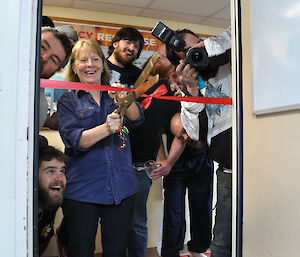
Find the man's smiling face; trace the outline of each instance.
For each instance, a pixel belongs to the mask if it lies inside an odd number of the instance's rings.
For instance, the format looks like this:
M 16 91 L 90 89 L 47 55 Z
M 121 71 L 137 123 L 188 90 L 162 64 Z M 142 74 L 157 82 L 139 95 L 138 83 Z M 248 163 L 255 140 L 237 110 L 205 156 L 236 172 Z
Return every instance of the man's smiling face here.
M 63 202 L 63 196 L 66 184 L 65 169 L 65 163 L 54 158 L 49 161 L 42 161 L 39 170 L 39 207 L 42 209 L 46 209 L 50 211 L 56 210 Z
M 113 53 L 116 59 L 123 67 L 132 63 L 136 58 L 138 54 L 139 48 L 140 46 L 138 41 L 127 40 L 125 39 L 121 39 L 121 40 L 114 43 L 113 45 L 115 49 Z
M 51 32 L 50 31 L 46 31 L 41 34 L 41 58 L 40 77 L 48 79 L 49 78 L 58 70 L 65 59 L 66 57 L 66 53 L 62 44 L 58 38 Z

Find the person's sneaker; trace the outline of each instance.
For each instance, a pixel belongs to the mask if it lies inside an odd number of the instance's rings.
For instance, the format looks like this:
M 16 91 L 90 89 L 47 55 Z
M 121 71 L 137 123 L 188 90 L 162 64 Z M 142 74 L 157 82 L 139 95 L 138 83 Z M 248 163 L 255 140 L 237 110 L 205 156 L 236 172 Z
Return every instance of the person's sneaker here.
M 67 247 L 63 245 L 61 241 L 59 240 L 58 236 L 59 226 L 56 230 L 56 238 L 58 249 L 58 256 L 61 257 L 67 257 Z
M 191 255 L 189 256 L 194 257 L 206 257 L 208 256 L 204 253 L 201 253 L 191 252 Z

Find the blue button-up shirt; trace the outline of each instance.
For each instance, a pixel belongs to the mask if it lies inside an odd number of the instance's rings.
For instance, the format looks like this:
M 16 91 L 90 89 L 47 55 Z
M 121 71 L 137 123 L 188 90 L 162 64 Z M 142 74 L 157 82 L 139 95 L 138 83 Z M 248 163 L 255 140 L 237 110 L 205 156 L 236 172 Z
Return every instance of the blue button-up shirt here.
M 137 192 L 136 177 L 132 167 L 131 150 L 128 136 L 125 142 L 127 147 L 119 149 L 123 142 L 118 133 L 113 134 L 99 141 L 89 148 L 82 148 L 78 146 L 79 141 L 83 131 L 105 123 L 107 115 L 113 112 L 117 107 L 106 92 L 101 92 L 100 99 L 100 107 L 94 100 L 90 93 L 80 90 L 67 92 L 59 99 L 58 103 L 57 118 L 59 131 L 63 141 L 69 153 L 69 159 L 67 163 L 66 170 L 67 185 L 65 192 L 65 198 L 85 202 L 101 204 L 118 204 L 123 199 Z M 124 124 L 129 127 L 134 127 L 139 125 L 144 120 L 143 112 L 138 103 L 141 115 L 136 121 L 131 121 L 124 117 Z

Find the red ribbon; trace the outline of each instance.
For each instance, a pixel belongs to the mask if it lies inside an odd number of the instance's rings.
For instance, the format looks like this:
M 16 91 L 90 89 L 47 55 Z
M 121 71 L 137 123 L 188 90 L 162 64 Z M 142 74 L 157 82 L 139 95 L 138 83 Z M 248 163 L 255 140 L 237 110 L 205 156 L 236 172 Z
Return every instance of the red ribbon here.
M 144 107 L 145 111 L 148 108 L 151 102 L 153 97 L 156 96 L 160 96 L 166 94 L 168 91 L 165 85 L 164 84 L 160 86 L 153 92 L 153 93 L 148 96 L 150 97 L 148 97 L 141 102 L 141 106 Z
M 128 92 L 135 91 L 132 89 L 115 87 L 104 85 L 92 84 L 76 82 L 62 81 L 53 80 L 45 79 L 40 79 L 40 87 L 45 88 L 63 89 L 74 90 L 98 91 L 130 91 Z M 232 105 L 232 98 L 222 97 L 195 97 L 189 96 L 185 97 L 175 96 L 151 95 L 147 95 L 143 94 L 142 97 L 150 98 L 150 97 L 158 99 L 168 100 L 181 101 L 200 103 L 211 104 L 228 105 Z
M 107 85 L 102 85 L 85 83 L 75 82 L 66 81 L 62 81 L 46 79 L 40 79 L 40 87 L 45 88 L 63 89 L 72 90 L 77 90 L 96 91 L 133 91 L 133 89 L 114 87 Z

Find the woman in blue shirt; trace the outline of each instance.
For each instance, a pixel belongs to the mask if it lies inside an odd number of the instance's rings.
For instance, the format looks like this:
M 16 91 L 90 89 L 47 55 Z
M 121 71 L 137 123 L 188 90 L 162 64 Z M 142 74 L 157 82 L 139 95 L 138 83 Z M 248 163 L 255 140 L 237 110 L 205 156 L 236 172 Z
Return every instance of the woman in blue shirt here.
M 67 235 L 67 257 L 94 257 L 95 241 L 99 217 L 101 226 L 103 256 L 125 256 L 125 250 L 127 245 L 136 188 L 136 178 L 132 167 L 131 152 L 129 138 L 125 141 L 120 135 L 119 130 L 121 123 L 120 116 L 114 111 L 117 107 L 113 100 L 113 92 L 76 90 L 67 92 L 59 99 L 58 104 L 57 118 L 59 131 L 69 156 L 66 169 L 67 184 L 63 206 L 64 218 L 64 229 Z M 76 43 L 71 54 L 68 75 L 68 81 L 95 84 L 109 84 L 110 74 L 104 55 L 98 43 L 92 40 L 81 40 Z M 138 126 L 143 120 L 143 113 L 138 103 L 133 102 L 125 112 L 124 124 L 129 127 Z

